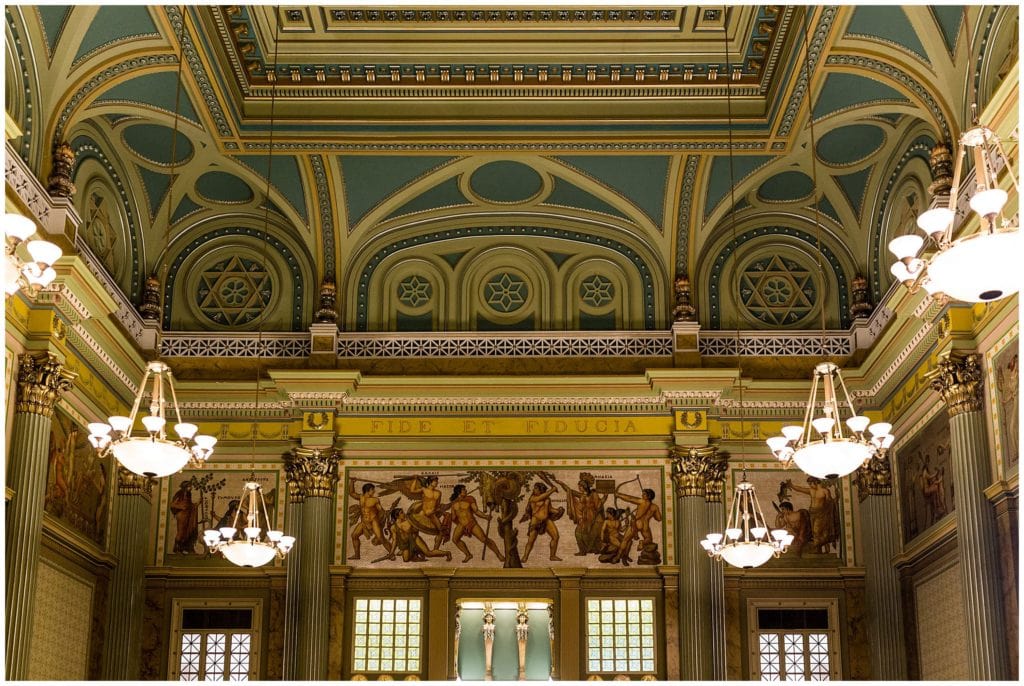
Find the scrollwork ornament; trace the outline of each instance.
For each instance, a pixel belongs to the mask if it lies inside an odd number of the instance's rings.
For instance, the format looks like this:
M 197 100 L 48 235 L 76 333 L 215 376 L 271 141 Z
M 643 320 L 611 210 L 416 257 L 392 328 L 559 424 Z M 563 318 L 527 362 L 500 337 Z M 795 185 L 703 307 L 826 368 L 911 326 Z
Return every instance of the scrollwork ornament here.
M 290 497 L 292 502 L 300 502 L 309 497 L 331 498 L 336 491 L 338 476 L 337 468 L 340 458 L 339 453 L 332 448 L 307 448 L 297 447 L 292 449 L 290 457 L 286 459 L 286 479 L 288 483 Z
M 495 615 L 492 610 L 487 608 L 483 616 L 483 625 L 481 628 L 481 632 L 483 635 L 485 641 L 493 641 L 495 636 L 496 627 L 494 623 L 495 621 Z
M 940 394 L 947 407 L 950 418 L 963 413 L 982 410 L 984 402 L 983 395 L 983 372 L 980 355 L 976 353 L 962 353 L 952 352 L 938 360 L 937 368 L 927 374 L 932 388 Z
M 516 633 L 518 641 L 524 641 L 528 640 L 529 629 L 528 620 L 528 614 L 524 611 L 517 613 L 517 618 Z
M 154 480 L 149 477 L 137 474 L 126 469 L 118 465 L 117 473 L 118 481 L 117 491 L 118 495 L 127 496 L 143 496 L 147 501 L 151 499 Z
M 60 394 L 70 390 L 77 375 L 64 367 L 56 356 L 48 352 L 38 354 L 24 354 L 19 357 L 17 411 L 38 414 L 47 418 L 52 417 L 54 406 Z

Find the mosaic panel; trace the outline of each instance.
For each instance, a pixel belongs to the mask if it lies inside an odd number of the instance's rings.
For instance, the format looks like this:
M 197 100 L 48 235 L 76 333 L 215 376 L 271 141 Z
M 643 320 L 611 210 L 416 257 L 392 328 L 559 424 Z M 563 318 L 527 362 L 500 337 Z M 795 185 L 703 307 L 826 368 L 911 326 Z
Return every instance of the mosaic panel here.
M 111 489 L 110 485 L 113 467 L 110 457 L 99 458 L 87 439 L 88 431 L 80 426 L 65 412 L 58 408 L 54 412 L 51 428 L 46 491 L 44 505 L 45 511 L 101 547 L 105 544 Z
M 1004 469 L 1009 469 L 1019 462 L 1019 396 L 1020 390 L 1019 367 L 1019 352 L 1017 341 L 1013 340 L 994 358 L 993 367 L 995 383 L 999 433 L 1001 441 L 1001 450 Z
M 453 562 L 475 568 L 542 568 L 556 566 L 621 566 L 662 564 L 663 539 L 663 471 L 658 469 L 612 470 L 590 473 L 572 469 L 530 470 L 448 470 L 413 473 L 384 470 L 349 470 L 344 488 L 344 531 L 345 563 L 360 567 L 393 568 L 414 565 L 450 566 Z

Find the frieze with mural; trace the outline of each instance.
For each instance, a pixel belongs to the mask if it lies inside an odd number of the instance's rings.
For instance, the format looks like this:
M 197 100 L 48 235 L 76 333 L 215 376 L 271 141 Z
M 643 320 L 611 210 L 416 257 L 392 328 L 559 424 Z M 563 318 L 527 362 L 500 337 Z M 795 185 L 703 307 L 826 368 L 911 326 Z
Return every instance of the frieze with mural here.
M 930 422 L 904 445 L 898 446 L 895 459 L 897 465 L 903 525 L 904 542 L 908 543 L 954 511 L 955 500 L 950 459 L 951 440 L 948 414 L 940 410 Z
M 344 540 L 347 564 L 381 569 L 416 564 L 514 568 L 565 566 L 604 566 L 657 565 L 662 563 L 664 473 L 658 469 L 585 471 L 568 469 L 532 470 L 409 471 L 355 470 L 346 474 Z
M 994 359 L 993 366 L 1002 457 L 1004 468 L 1011 468 L 1019 462 L 1019 394 L 1020 390 L 1019 369 L 1019 351 L 1016 339 L 1014 339 Z
M 48 458 L 48 470 L 44 506 L 45 511 L 101 547 L 105 546 L 110 500 L 112 466 L 110 457 L 99 458 L 87 438 L 88 432 L 58 407 L 53 417 Z

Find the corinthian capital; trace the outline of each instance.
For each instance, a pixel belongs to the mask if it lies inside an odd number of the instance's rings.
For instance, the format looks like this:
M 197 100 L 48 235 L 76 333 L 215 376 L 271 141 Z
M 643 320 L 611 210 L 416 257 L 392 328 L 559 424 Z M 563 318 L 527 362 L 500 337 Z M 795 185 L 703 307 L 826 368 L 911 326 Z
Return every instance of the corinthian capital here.
M 718 446 L 683 447 L 676 446 L 672 450 L 672 477 L 678 497 L 705 497 L 708 502 L 721 502 L 724 481 L 725 461 L 719 454 Z
M 37 414 L 47 417 L 52 417 L 54 406 L 60 394 L 71 389 L 76 374 L 65 369 L 56 356 L 48 352 L 33 354 L 22 354 L 19 359 L 17 411 Z
M 950 417 L 966 412 L 978 411 L 983 408 L 983 373 L 980 354 L 974 353 L 960 353 L 954 351 L 939 359 L 937 368 L 928 374 L 932 388 L 940 394 L 947 407 Z
M 137 474 L 126 469 L 118 465 L 117 471 L 118 483 L 117 495 L 134 496 L 143 496 L 147 501 L 151 499 L 154 480 L 149 477 Z
M 867 496 L 886 496 L 892 494 L 892 478 L 890 461 L 885 453 L 880 456 L 872 456 L 868 462 L 855 471 L 854 482 L 858 489 L 859 498 L 862 502 Z
M 331 497 L 336 489 L 338 477 L 337 468 L 340 456 L 334 448 L 310 448 L 296 447 L 291 450 L 290 456 L 285 463 L 289 494 L 292 502 L 301 502 L 308 497 Z

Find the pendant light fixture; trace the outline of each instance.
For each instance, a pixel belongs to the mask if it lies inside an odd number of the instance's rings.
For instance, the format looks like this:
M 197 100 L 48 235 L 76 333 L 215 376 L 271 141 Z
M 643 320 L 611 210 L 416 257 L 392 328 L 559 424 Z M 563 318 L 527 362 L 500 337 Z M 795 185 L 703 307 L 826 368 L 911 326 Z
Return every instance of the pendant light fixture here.
M 711 558 L 723 560 L 733 566 L 743 568 L 757 567 L 785 552 L 794 537 L 783 529 L 769 530 L 757 499 L 754 485 L 747 480 L 746 467 L 744 462 L 741 481 L 736 484 L 724 532 L 710 532 L 700 544 Z M 735 180 L 734 171 L 731 94 L 732 73 L 729 59 L 727 21 L 723 26 L 723 41 L 725 48 L 725 66 L 728 124 L 730 191 L 730 219 L 733 243 L 736 243 L 735 202 Z M 738 316 L 736 334 L 740 416 L 740 452 L 745 456 L 745 409 L 743 397 L 742 357 L 739 350 L 740 331 Z M 739 278 L 737 277 L 737 292 L 739 289 Z
M 283 531 L 272 529 L 261 486 L 256 480 L 255 467 L 257 424 L 254 423 L 252 435 L 252 466 L 250 476 L 244 487 L 240 503 L 246 503 L 245 526 L 239 531 L 238 525 L 242 516 L 242 506 L 236 512 L 230 527 L 204 530 L 204 542 L 212 553 L 218 553 L 234 564 L 245 567 L 258 567 L 268 563 L 276 557 L 283 559 L 295 543 L 295 537 L 284 535 Z M 273 71 L 268 69 L 268 75 L 273 74 L 271 90 L 269 142 L 267 156 L 267 174 L 264 204 L 264 227 L 262 247 L 262 268 L 268 273 L 269 214 L 274 137 L 278 53 L 280 24 L 280 8 L 275 6 L 276 26 L 274 37 L 274 60 Z M 263 325 L 269 303 L 264 303 L 258 319 L 258 337 L 256 349 L 256 360 L 254 422 L 258 422 L 260 389 Z
M 857 415 L 837 365 L 826 361 L 815 366 L 812 377 L 812 387 L 802 426 L 783 426 L 783 435 L 769 438 L 767 442 L 774 456 L 787 467 L 794 462 L 803 472 L 821 479 L 832 479 L 847 475 L 890 446 L 894 438 L 889 432 L 892 425 L 885 423 L 871 424 L 869 417 Z M 817 250 L 818 270 L 823 275 L 820 213 L 819 208 L 813 107 L 811 103 L 811 78 L 808 31 L 808 11 L 804 17 L 805 72 L 808 89 L 810 146 Z M 821 334 L 823 351 L 825 335 L 825 301 L 823 297 L 821 308 Z M 845 398 L 849 416 L 844 422 L 842 418 L 842 402 Z M 818 382 L 823 386 L 820 409 L 818 403 Z M 812 427 L 818 434 L 817 440 L 811 431 Z M 841 390 L 842 397 L 837 396 L 837 389 Z
M 37 231 L 37 226 L 32 220 L 20 214 L 6 213 L 4 217 L 5 249 L 5 291 L 7 296 L 11 296 L 20 289 L 35 294 L 39 289 L 48 286 L 56 277 L 56 273 L 52 266 L 62 255 L 62 249 L 55 244 L 41 239 L 29 240 Z M 28 260 L 23 256 L 27 252 Z
M 1007 220 L 1002 211 L 1009 197 L 1006 191 L 998 187 L 997 161 L 1001 158 L 1013 190 L 1019 195 L 1019 188 L 1011 164 L 995 132 L 977 121 L 976 105 L 972 105 L 972 127 L 962 133 L 947 205 L 927 210 L 918 217 L 917 225 L 935 244 L 937 251 L 929 257 L 917 257 L 926 240 L 919 235 L 911 234 L 895 237 L 888 245 L 897 260 L 891 267 L 891 273 L 913 292 L 922 286 L 933 298 L 944 296 L 964 302 L 986 302 L 1008 297 L 1019 291 L 1020 284 L 1019 257 L 1024 247 L 1021 241 L 1017 217 Z M 979 231 L 954 239 L 953 231 L 964 161 L 970 148 L 974 154 L 975 191 L 968 204 L 979 217 Z

